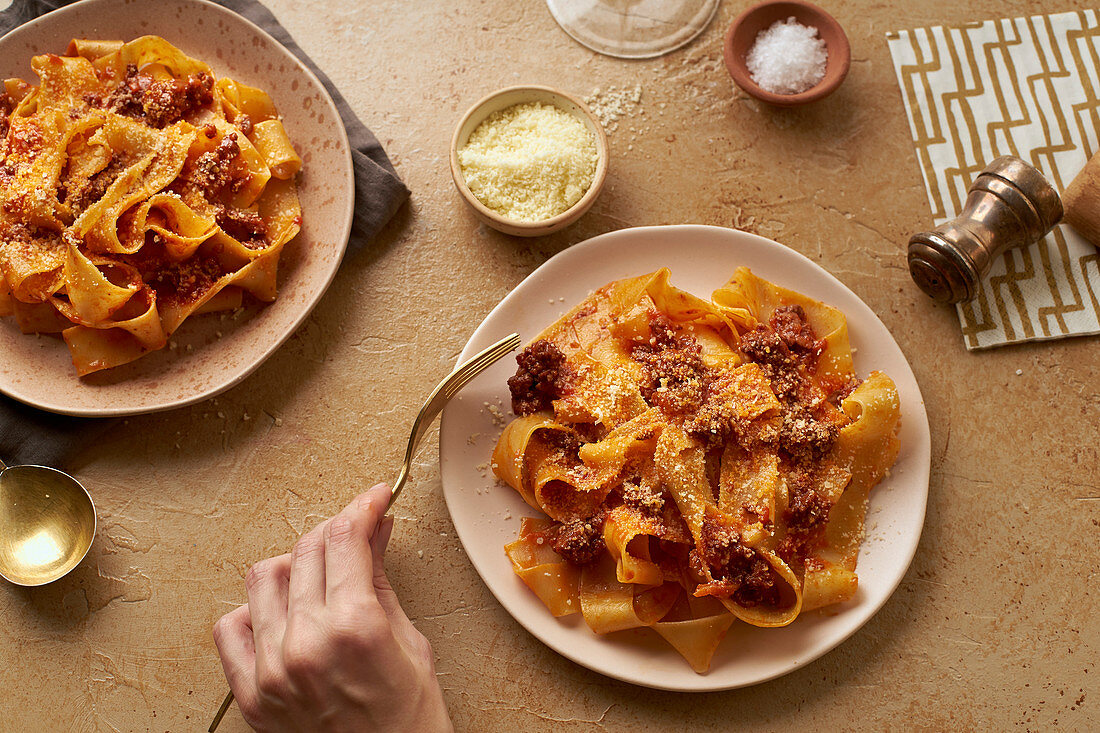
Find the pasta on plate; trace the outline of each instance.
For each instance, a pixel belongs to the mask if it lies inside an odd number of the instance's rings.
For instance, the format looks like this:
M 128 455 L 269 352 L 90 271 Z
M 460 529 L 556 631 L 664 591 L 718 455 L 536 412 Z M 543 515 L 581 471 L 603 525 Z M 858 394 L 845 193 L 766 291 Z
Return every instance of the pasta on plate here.
M 517 359 L 519 369 L 509 382 L 515 419 L 506 426 L 492 455 L 493 472 L 546 518 L 523 518 L 518 539 L 504 548 L 516 573 L 556 617 L 579 612 L 596 634 L 648 626 L 673 646 L 697 672 L 705 673 L 722 638 L 737 620 L 760 627 L 784 627 L 804 612 L 852 599 L 857 589 L 856 567 L 869 492 L 898 457 L 899 399 L 892 379 L 878 371 L 862 379 L 855 375 L 844 315 L 836 309 L 756 277 L 747 268 L 742 268 L 707 301 L 670 286 L 668 268 L 602 287 L 539 335 Z
M 79 376 L 126 363 L 165 346 L 168 338 L 192 314 L 240 308 L 244 292 L 265 303 L 275 299 L 278 262 L 285 244 L 298 233 L 302 219 L 294 180 L 302 164 L 267 93 L 227 78 L 217 79 L 208 65 L 186 55 L 160 37 L 146 36 L 128 42 L 73 39 L 65 56 L 46 54 L 34 57 L 30 65 L 41 80 L 37 87 L 18 79 L 5 80 L 0 107 L 0 315 L 13 315 L 23 333 L 61 333 Z

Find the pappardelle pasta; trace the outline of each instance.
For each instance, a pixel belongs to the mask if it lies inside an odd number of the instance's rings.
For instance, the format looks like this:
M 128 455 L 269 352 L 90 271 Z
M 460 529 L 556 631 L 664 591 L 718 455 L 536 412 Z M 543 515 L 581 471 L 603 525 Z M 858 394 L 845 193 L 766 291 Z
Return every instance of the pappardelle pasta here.
M 515 571 L 556 617 L 579 612 L 596 634 L 647 626 L 660 635 L 700 674 L 706 671 L 722 638 L 737 620 L 760 627 L 786 626 L 803 612 L 851 599 L 857 588 L 856 566 L 869 492 L 898 457 L 899 400 L 892 379 L 877 371 L 860 380 L 854 372 L 845 316 L 840 311 L 765 281 L 742 268 L 707 301 L 669 285 L 669 269 L 612 283 L 598 290 L 538 336 L 517 359 L 519 370 L 509 381 L 515 419 L 506 426 L 493 453 L 493 472 L 547 518 L 523 518 L 518 539 L 505 548 Z
M 160 37 L 148 35 L 129 42 L 74 39 L 65 55 L 43 54 L 30 62 L 41 82 L 36 88 L 19 79 L 5 80 L 0 108 L 0 315 L 13 315 L 23 333 L 61 333 L 80 376 L 132 361 L 166 345 L 169 336 L 192 314 L 240 308 L 244 292 L 266 303 L 277 297 L 276 275 L 282 249 L 300 231 L 301 213 L 294 180 L 302 164 L 267 93 L 227 78 L 216 79 L 209 65 L 189 57 Z

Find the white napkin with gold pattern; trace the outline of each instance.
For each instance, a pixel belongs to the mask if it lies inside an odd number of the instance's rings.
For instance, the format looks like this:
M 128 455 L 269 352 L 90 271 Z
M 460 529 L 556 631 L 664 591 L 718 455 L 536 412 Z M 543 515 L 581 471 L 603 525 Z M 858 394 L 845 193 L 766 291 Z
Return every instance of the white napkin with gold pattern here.
M 972 23 L 957 27 L 938 27 L 888 33 L 887 37 L 936 226 L 956 216 L 969 186 L 988 162 L 1003 154 L 1017 155 L 1043 171 L 1058 191 L 1062 191 L 1100 146 L 1100 16 L 1094 10 Z M 975 300 L 957 307 L 968 350 L 1024 341 L 1100 333 L 1100 251 L 1062 224 L 1037 244 L 1009 251 L 995 261 Z

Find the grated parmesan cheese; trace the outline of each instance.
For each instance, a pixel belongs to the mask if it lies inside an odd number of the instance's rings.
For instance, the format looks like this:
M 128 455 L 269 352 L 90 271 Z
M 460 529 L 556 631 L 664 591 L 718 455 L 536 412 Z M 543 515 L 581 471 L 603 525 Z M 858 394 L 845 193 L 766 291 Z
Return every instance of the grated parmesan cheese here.
M 467 185 L 473 194 L 488 208 L 509 219 L 528 222 L 548 219 L 567 210 L 581 198 L 593 182 L 597 160 L 595 137 L 582 121 L 568 112 L 550 104 L 524 103 L 493 113 L 474 130 L 465 146 L 458 151 L 459 163 Z
M 612 85 L 606 89 L 596 88 L 584 100 L 609 135 L 617 129 L 619 119 L 634 112 L 641 103 L 643 89 L 639 83 L 632 88 L 619 89 Z

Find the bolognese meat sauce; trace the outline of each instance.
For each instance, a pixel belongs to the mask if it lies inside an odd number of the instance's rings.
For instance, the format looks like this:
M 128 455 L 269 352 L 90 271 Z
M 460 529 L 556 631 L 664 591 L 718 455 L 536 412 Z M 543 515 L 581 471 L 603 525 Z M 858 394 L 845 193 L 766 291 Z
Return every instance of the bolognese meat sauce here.
M 669 415 L 684 414 L 695 410 L 703 403 L 706 386 L 706 369 L 701 357 L 699 344 L 689 335 L 681 334 L 668 318 L 656 312 L 650 312 L 650 327 L 651 337 L 648 342 L 636 345 L 632 348 L 631 357 L 642 366 L 647 380 L 640 385 L 642 395 L 648 404 L 656 406 Z
M 702 524 L 698 548 L 691 551 L 690 560 L 697 573 L 703 574 L 704 566 L 714 581 L 700 587 L 696 595 L 704 594 L 731 598 L 741 605 L 747 607 L 762 605 L 779 606 L 782 599 L 777 582 L 777 576 L 766 559 L 760 553 L 744 544 L 735 529 L 706 518 Z
M 771 328 L 787 347 L 789 351 L 799 357 L 810 371 L 815 368 L 818 359 L 825 349 L 825 340 L 818 339 L 812 327 L 807 320 L 804 309 L 799 305 L 788 305 L 777 307 L 768 321 Z
M 171 79 L 156 80 L 151 75 L 139 72 L 135 64 L 128 64 L 123 79 L 104 102 L 97 97 L 86 97 L 85 101 L 94 106 L 105 104 L 111 111 L 140 120 L 152 127 L 161 128 L 180 120 L 196 109 L 210 104 L 213 100 L 213 78 L 204 72 L 190 75 L 184 80 Z
M 207 293 L 224 274 L 215 258 L 200 259 L 194 258 L 181 262 L 172 263 L 150 275 L 147 282 L 156 292 L 158 297 L 170 303 L 191 304 Z
M 814 477 L 814 465 L 834 447 L 840 430 L 838 416 L 831 404 L 813 404 L 809 398 L 812 372 L 825 348 L 825 341 L 818 338 L 800 305 L 786 305 L 776 309 L 769 320 L 769 327 L 760 326 L 741 336 L 741 350 L 749 360 L 759 364 L 765 369 L 782 404 L 782 420 L 778 435 L 778 447 L 785 470 L 788 495 L 788 504 L 784 517 L 791 535 L 783 544 L 780 555 L 791 558 L 827 520 L 832 503 L 818 494 Z
M 796 470 L 787 476 L 786 484 L 788 495 L 788 504 L 786 517 L 789 531 L 797 535 L 806 535 L 826 523 L 831 504 L 815 490 L 809 472 Z
M 551 548 L 573 565 L 585 565 L 596 559 L 605 548 L 602 535 L 603 515 L 596 516 L 561 524 L 551 530 L 550 536 Z
M 203 194 L 209 200 L 214 200 L 226 189 L 232 192 L 239 191 L 247 180 L 247 175 L 242 175 L 239 169 L 238 160 L 240 153 L 240 147 L 237 141 L 237 133 L 231 132 L 221 139 L 214 150 L 203 153 L 196 158 L 189 175 L 190 180 Z
M 763 367 L 768 376 L 777 397 L 782 400 L 796 397 L 803 380 L 799 372 L 800 361 L 778 335 L 761 324 L 753 330 L 742 334 L 740 340 L 740 348 L 748 360 Z
M 0 92 L 0 138 L 6 137 L 10 126 L 9 118 L 18 103 L 6 92 Z
M 215 222 L 225 233 L 252 249 L 257 249 L 266 246 L 267 224 L 258 213 L 244 209 L 222 206 L 217 211 L 215 215 Z
M 102 198 L 112 183 L 118 178 L 124 167 L 118 156 L 112 154 L 107 166 L 103 169 L 86 179 L 67 179 L 62 189 L 66 195 L 66 201 L 74 214 L 78 215 Z
M 508 380 L 508 385 L 511 395 L 513 412 L 517 415 L 524 416 L 552 408 L 552 401 L 562 396 L 568 388 L 571 376 L 564 354 L 553 344 L 541 338 L 527 347 L 516 358 L 518 367 L 515 375 Z

